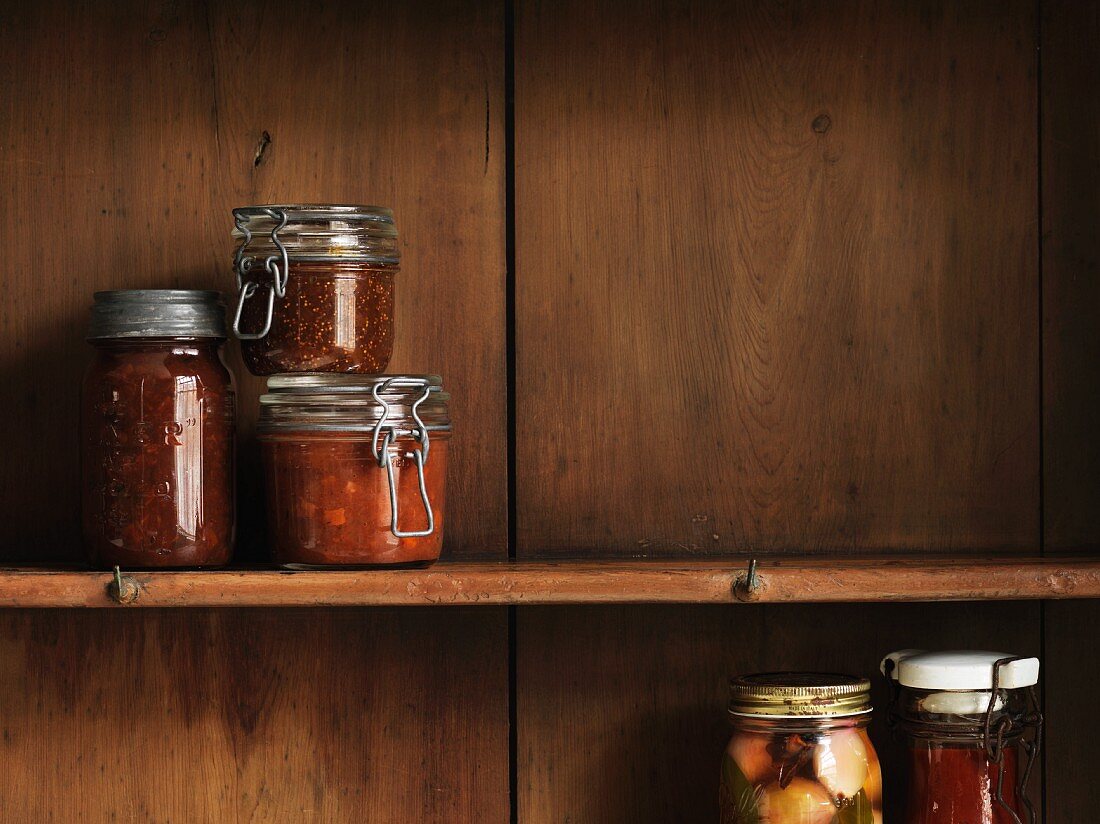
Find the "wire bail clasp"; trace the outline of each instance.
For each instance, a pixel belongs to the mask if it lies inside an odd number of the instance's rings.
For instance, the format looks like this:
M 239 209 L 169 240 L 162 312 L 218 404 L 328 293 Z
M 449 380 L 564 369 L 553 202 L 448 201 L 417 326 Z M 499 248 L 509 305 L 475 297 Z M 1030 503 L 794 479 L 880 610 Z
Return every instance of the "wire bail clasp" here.
M 283 210 L 271 208 L 239 208 L 233 210 L 235 226 L 242 233 L 242 240 L 236 251 L 234 261 L 234 271 L 239 292 L 232 328 L 235 336 L 242 340 L 256 340 L 265 337 L 270 331 L 273 320 L 275 298 L 285 297 L 289 273 L 289 263 L 287 250 L 278 233 L 287 226 L 288 214 Z M 271 282 L 262 284 L 249 278 L 256 263 L 255 259 L 245 254 L 253 236 L 248 224 L 255 215 L 265 215 L 274 221 L 269 236 L 278 253 L 264 258 L 263 268 L 271 278 Z M 244 305 L 261 287 L 268 290 L 265 322 L 258 332 L 241 332 L 240 325 Z
M 390 386 L 394 379 L 390 378 L 381 383 L 375 383 L 371 389 L 372 397 L 382 408 L 373 431 L 372 448 L 374 456 L 380 467 L 386 468 L 391 509 L 391 533 L 398 538 L 430 536 L 435 530 L 435 520 L 426 486 L 424 468 L 429 458 L 430 440 L 428 431 L 419 414 L 419 407 L 438 387 L 430 386 L 426 380 L 420 383 L 424 390 L 411 407 L 411 415 L 416 425 L 404 431 L 386 423 L 391 408 L 379 394 Z M 417 531 L 402 531 L 399 527 L 399 509 L 396 480 L 390 448 L 401 435 L 408 435 L 419 442 L 419 448 L 413 448 L 400 457 L 415 460 L 420 497 L 427 516 L 427 529 Z
M 1036 824 L 1035 808 L 1025 791 L 1035 762 L 1040 751 L 1043 720 L 1034 685 L 1027 687 L 1028 709 L 1023 715 L 1014 719 L 1007 711 L 994 722 L 994 716 L 1000 691 L 1001 668 L 1018 660 L 1022 660 L 1022 656 L 1013 656 L 997 660 L 993 665 L 990 699 L 983 721 L 983 740 L 986 756 L 990 764 L 998 766 L 998 773 L 993 795 L 995 802 L 1010 815 L 1015 824 L 1025 824 L 1004 797 L 1004 775 L 1006 770 L 1004 760 L 1005 739 L 1017 722 L 1025 732 L 1020 738 L 1020 745 L 1026 756 L 1025 764 L 1017 779 L 1016 794 L 1026 808 L 1028 824 Z M 1025 737 L 1030 730 L 1031 738 Z M 1007 696 L 1003 705 L 1007 707 Z

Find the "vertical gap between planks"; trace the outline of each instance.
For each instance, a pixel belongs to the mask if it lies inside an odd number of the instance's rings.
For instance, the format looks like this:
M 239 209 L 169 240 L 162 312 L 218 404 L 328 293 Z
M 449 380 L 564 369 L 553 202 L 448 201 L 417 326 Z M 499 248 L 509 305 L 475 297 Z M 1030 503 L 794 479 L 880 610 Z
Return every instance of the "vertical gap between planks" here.
M 1037 165 L 1036 188 L 1037 207 L 1038 353 L 1039 368 L 1038 377 L 1038 426 L 1039 430 L 1038 447 L 1039 474 L 1038 485 L 1039 532 L 1038 541 L 1040 558 L 1046 555 L 1046 520 L 1045 385 L 1044 269 L 1043 150 L 1044 146 L 1043 133 L 1043 0 L 1035 0 L 1036 93 L 1036 159 Z M 1041 755 L 1039 771 L 1042 778 L 1039 803 L 1041 821 L 1048 821 L 1047 807 L 1047 755 L 1044 726 L 1040 733 Z M 1040 658 L 1043 670 L 1047 668 L 1047 603 L 1042 599 L 1039 604 L 1039 632 Z M 1047 688 L 1040 691 L 1040 711 L 1045 719 L 1047 712 Z
M 515 13 L 514 0 L 504 0 L 505 172 L 506 348 L 507 424 L 508 558 L 513 561 L 517 556 L 517 493 L 516 453 L 517 439 L 516 414 L 516 300 L 515 239 Z M 518 824 L 519 814 L 518 783 L 518 736 L 517 607 L 508 606 L 508 693 L 509 715 L 509 815 L 511 824 Z

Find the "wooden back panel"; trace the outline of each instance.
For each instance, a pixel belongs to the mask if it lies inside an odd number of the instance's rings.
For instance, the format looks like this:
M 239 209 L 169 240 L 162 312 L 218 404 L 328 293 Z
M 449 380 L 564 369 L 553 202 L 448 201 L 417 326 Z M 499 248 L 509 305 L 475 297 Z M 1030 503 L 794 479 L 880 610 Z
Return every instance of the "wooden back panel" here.
M 166 4 L 136 1 L 78 6 L 63 2 L 7 4 L 0 13 L 0 199 L 6 207 L 0 235 L 5 261 L 0 317 L 0 499 L 4 522 L 0 560 L 80 560 L 76 434 L 80 379 L 89 351 L 82 337 L 93 290 L 131 287 L 231 288 L 231 207 L 285 200 L 380 203 L 395 208 L 404 254 L 398 290 L 396 370 L 441 373 L 453 395 L 455 465 L 478 468 L 451 477 L 447 554 L 505 556 L 507 542 L 504 277 L 503 9 L 497 4 L 234 3 Z M 504 821 L 508 816 L 507 627 L 503 610 L 446 614 L 365 610 L 151 613 L 7 612 L 0 616 L 0 762 L 0 818 L 6 821 Z M 263 515 L 252 425 L 262 382 L 245 374 L 231 342 L 228 355 L 241 382 L 241 557 L 263 558 Z
M 728 551 L 1009 548 L 1034 543 L 1038 528 L 1038 326 L 1034 4 L 978 2 L 959 7 L 932 3 L 725 3 L 693 2 L 518 4 L 516 42 L 517 521 L 520 553 L 692 554 Z
M 75 8 L 60 2 L 22 4 L 4 11 L 5 51 L 0 67 L 5 115 L 0 125 L 4 156 L 0 190 L 8 216 L 0 225 L 5 265 L 0 381 L 0 428 L 7 433 L 0 485 L 6 516 L 0 559 L 79 559 L 77 437 L 79 382 L 90 351 L 82 339 L 93 290 L 114 288 L 193 287 L 233 290 L 230 208 L 257 202 L 374 202 L 395 208 L 404 264 L 397 287 L 397 341 L 391 371 L 438 372 L 453 392 L 454 464 L 478 469 L 454 475 L 448 512 L 449 555 L 505 555 L 507 532 L 504 307 L 503 11 L 492 4 L 437 9 L 435 3 L 403 4 L 397 10 L 348 1 L 316 7 L 296 2 L 164 6 L 135 0 L 129 4 Z M 264 552 L 259 466 L 251 431 L 263 382 L 246 374 L 232 342 L 226 347 L 240 383 L 242 557 L 260 559 Z

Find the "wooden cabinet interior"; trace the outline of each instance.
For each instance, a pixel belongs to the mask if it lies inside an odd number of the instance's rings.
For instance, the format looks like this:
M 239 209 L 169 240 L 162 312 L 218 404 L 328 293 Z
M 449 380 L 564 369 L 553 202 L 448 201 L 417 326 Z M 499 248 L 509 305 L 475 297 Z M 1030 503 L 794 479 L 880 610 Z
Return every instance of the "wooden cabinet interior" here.
M 77 551 L 76 418 L 85 311 L 96 288 L 230 285 L 229 208 L 268 200 L 375 201 L 395 208 L 403 239 L 394 370 L 439 371 L 454 390 L 455 450 L 449 497 L 448 554 L 452 559 L 685 558 L 733 553 L 1028 553 L 1097 547 L 1100 440 L 1092 415 L 1100 376 L 1097 279 L 1097 2 L 825 3 L 685 2 L 309 4 L 295 2 L 83 5 L 47 0 L 0 10 L 0 179 L 5 297 L 0 305 L 1 561 L 75 561 Z M 714 820 L 725 676 L 739 670 L 789 666 L 872 670 L 879 654 L 904 645 L 979 645 L 1044 656 L 1048 733 L 1044 769 L 1047 820 L 1091 821 L 1100 798 L 1072 765 L 1086 763 L 1100 729 L 1082 686 L 1100 674 L 1079 652 L 1097 604 L 1024 604 L 528 607 L 506 610 L 3 611 L 0 621 L 0 759 L 17 779 L 0 791 L 0 819 L 274 820 L 509 821 L 529 822 Z M 242 557 L 256 561 L 264 547 L 252 427 L 259 388 L 233 360 L 240 380 Z

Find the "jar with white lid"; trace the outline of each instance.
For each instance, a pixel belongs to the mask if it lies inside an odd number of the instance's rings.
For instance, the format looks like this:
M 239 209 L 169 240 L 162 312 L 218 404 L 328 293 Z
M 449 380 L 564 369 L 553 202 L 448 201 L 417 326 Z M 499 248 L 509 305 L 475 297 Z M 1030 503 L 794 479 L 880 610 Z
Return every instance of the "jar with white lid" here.
M 903 650 L 889 654 L 882 662 L 882 671 L 890 680 L 894 694 L 890 717 L 903 736 L 908 754 L 908 791 L 903 824 L 959 824 L 966 821 L 987 824 L 1033 824 L 1036 819 L 1034 808 L 1025 791 L 1038 752 L 1042 719 L 1035 694 L 1039 673 L 1039 660 L 997 652 Z
M 730 824 L 882 824 L 882 783 L 879 761 L 867 732 L 871 714 L 870 683 L 866 678 L 842 674 L 781 672 L 741 676 L 730 681 L 729 717 L 734 731 L 723 757 L 720 794 L 720 822 Z

